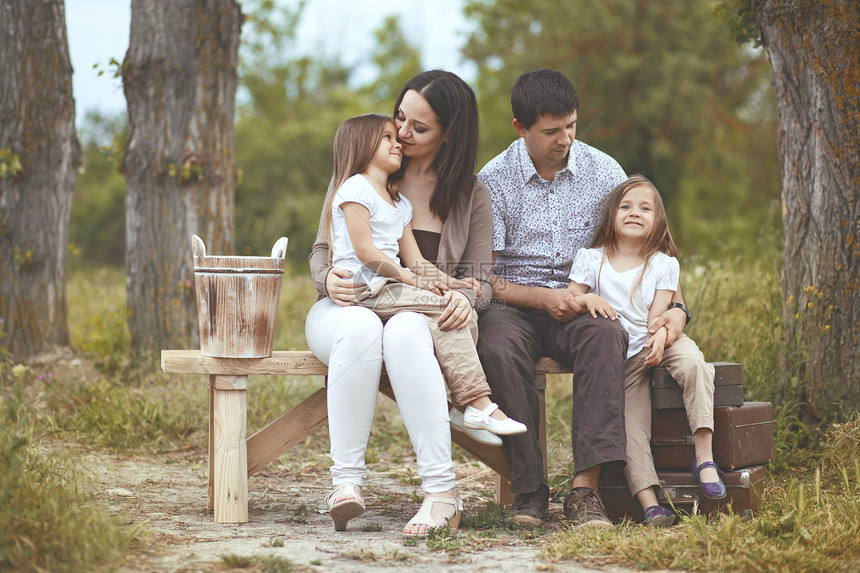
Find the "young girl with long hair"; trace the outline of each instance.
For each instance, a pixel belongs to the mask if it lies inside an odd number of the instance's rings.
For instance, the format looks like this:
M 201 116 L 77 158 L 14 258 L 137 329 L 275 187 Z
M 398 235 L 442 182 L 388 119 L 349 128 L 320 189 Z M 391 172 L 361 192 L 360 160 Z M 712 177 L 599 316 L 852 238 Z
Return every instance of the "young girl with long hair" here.
M 652 367 L 664 366 L 683 389 L 684 404 L 694 437 L 695 455 L 692 470 L 705 496 L 714 499 L 725 497 L 726 492 L 712 454 L 714 370 L 693 341 L 683 334 L 673 345 L 666 347 L 667 331 L 664 327 L 649 335 L 649 328 L 660 315 L 669 308 L 679 283 L 679 266 L 662 199 L 654 184 L 641 175 L 634 175 L 614 188 L 610 194 L 590 248 L 579 250 L 572 265 L 569 288 L 576 296 L 576 302 L 596 317 L 619 320 L 630 336 L 625 369 L 625 418 L 627 441 L 625 475 L 631 492 L 642 506 L 647 526 L 668 527 L 676 522 L 677 516 L 671 509 L 659 505 L 654 488 L 659 485 L 650 447 L 651 411 L 649 379 Z
M 376 113 L 344 120 L 336 133 L 333 146 L 334 168 L 324 208 L 323 228 L 329 244 L 333 265 L 351 272 L 355 281 L 366 286 L 353 303 L 372 310 L 384 320 L 402 312 L 418 312 L 427 319 L 441 370 L 456 403 L 466 405 L 464 423 L 467 427 L 486 430 L 502 436 L 524 433 L 527 426 L 504 416 L 499 420 L 498 406 L 489 399 L 490 391 L 475 349 L 477 326 L 474 311 L 469 329 L 440 330 L 438 322 L 449 301 L 441 295 L 452 288 L 475 288 L 475 283 L 454 278 L 442 272 L 422 256 L 411 230 L 412 206 L 408 200 L 398 194 L 389 177 L 400 169 L 402 156 L 396 128 L 391 118 Z M 363 512 L 364 507 L 355 495 L 336 502 L 340 489 L 355 486 L 344 482 L 326 499 L 337 530 L 345 529 L 347 521 Z M 428 509 L 434 503 L 454 503 L 456 512 L 448 525 L 456 532 L 461 507 L 458 500 L 429 497 L 424 499 Z

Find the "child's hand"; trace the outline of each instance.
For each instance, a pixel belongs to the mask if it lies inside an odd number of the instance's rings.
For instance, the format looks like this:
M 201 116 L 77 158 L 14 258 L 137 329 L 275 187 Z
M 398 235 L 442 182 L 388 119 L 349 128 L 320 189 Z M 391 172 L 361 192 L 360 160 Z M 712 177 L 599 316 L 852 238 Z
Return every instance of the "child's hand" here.
M 435 293 L 433 294 L 441 295 L 450 289 L 450 288 L 446 280 L 438 276 L 428 276 L 413 274 L 414 286 Z
M 603 298 L 593 293 L 587 293 L 589 294 L 580 295 L 579 302 L 590 312 L 592 316 L 596 318 L 598 314 L 603 317 L 612 320 L 616 320 L 617 316 L 617 313 L 613 307 Z
M 657 366 L 662 362 L 663 353 L 665 348 L 668 332 L 666 328 L 659 328 L 654 334 L 649 337 L 644 346 L 644 347 L 652 349 L 645 358 L 644 365 L 648 367 Z
M 442 272 L 436 267 L 428 262 L 424 262 L 427 264 L 419 264 L 412 268 L 413 272 L 416 273 L 416 282 L 415 286 L 441 294 L 451 289 L 468 288 L 474 288 L 471 283 L 466 280 L 457 279 Z

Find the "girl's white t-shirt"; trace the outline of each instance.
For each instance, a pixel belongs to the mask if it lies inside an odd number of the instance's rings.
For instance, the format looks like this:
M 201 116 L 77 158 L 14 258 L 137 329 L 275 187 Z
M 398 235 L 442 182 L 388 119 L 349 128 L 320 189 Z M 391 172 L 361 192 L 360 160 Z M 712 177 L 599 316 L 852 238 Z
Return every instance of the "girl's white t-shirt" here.
M 385 278 L 365 266 L 357 256 L 348 232 L 342 207 L 343 203 L 352 202 L 363 205 L 369 210 L 373 244 L 399 265 L 399 241 L 402 236 L 403 228 L 412 220 L 412 204 L 402 195 L 394 206 L 386 202 L 376 191 L 368 180 L 361 173 L 352 176 L 337 189 L 332 205 L 332 265 L 354 272 L 354 281 L 369 285 Z
M 603 247 L 590 249 L 580 248 L 574 259 L 569 277 L 574 282 L 588 286 L 588 292 L 597 294 L 609 303 L 617 312 L 619 320 L 629 336 L 627 359 L 640 352 L 648 338 L 648 315 L 657 290 L 669 290 L 674 292 L 677 288 L 679 279 L 679 264 L 676 258 L 661 252 L 655 253 L 650 259 L 641 282 L 632 298 L 631 293 L 642 272 L 643 265 L 623 272 L 617 272 L 605 257 Z

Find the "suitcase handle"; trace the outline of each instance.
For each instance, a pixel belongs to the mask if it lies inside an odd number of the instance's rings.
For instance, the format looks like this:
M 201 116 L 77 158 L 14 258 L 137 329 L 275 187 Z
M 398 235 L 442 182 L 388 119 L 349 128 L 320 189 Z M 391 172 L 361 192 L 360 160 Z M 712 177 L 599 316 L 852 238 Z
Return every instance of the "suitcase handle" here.
M 686 435 L 688 436 L 666 437 L 660 437 L 652 438 L 651 443 L 652 445 L 663 446 L 690 446 L 694 445 L 693 435 Z
M 699 502 L 699 496 L 696 494 L 679 494 L 677 488 L 662 486 L 657 493 L 658 500 L 664 500 L 668 498 L 672 504 L 678 505 L 683 504 L 693 504 Z
M 661 480 L 660 486 L 657 492 L 658 500 L 664 500 L 668 497 L 673 504 L 691 504 L 699 501 L 699 495 L 692 493 L 683 494 L 679 492 L 680 487 L 674 486 L 668 486 Z M 738 486 L 733 486 L 741 489 L 748 489 L 752 487 L 750 471 L 744 470 L 740 472 Z

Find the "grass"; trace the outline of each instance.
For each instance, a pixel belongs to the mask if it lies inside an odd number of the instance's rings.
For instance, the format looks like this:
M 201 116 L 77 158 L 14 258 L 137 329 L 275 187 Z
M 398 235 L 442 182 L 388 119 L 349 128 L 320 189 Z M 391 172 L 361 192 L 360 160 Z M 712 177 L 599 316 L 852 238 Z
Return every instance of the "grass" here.
M 645 569 L 682 569 L 690 571 L 857 571 L 860 559 L 860 422 L 832 426 L 826 435 L 826 453 L 820 465 L 802 480 L 782 475 L 772 476 L 755 519 L 744 522 L 738 515 L 720 515 L 709 519 L 701 515 L 684 517 L 680 525 L 669 530 L 655 530 L 635 525 L 604 531 L 563 531 L 552 536 L 542 548 L 543 555 L 550 561 L 573 560 L 596 566 L 610 564 Z
M 539 544 L 548 569 L 557 561 L 571 560 L 590 566 L 616 565 L 644 569 L 683 569 L 693 571 L 848 571 L 860 566 L 860 421 L 810 427 L 802 422 L 797 404 L 779 406 L 775 413 L 776 458 L 771 462 L 762 504 L 750 522 L 728 514 L 708 519 L 696 514 L 668 531 L 653 531 L 631 524 L 605 532 L 561 531 L 517 527 L 497 505 L 463 516 L 460 535 L 453 539 L 441 533 L 425 541 L 428 548 L 453 556 L 475 552 L 512 535 L 525 542 Z M 69 318 L 73 347 L 98 364 L 98 375 L 79 381 L 66 380 L 58 373 L 17 370 L 43 392 L 38 411 L 38 428 L 119 452 L 162 452 L 206 443 L 208 390 L 206 377 L 165 376 L 158 372 L 127 378 L 128 335 L 123 272 L 115 269 L 72 270 L 68 282 Z M 708 359 L 743 363 L 746 400 L 773 401 L 779 386 L 782 305 L 776 257 L 707 263 L 685 261 L 685 294 L 695 318 L 686 332 L 699 344 Z M 41 456 L 33 416 L 12 419 L 7 414 L 2 437 L 7 459 L 17 459 L 21 487 L 54 476 L 53 487 L 68 492 L 51 498 L 46 514 L 27 513 L 26 506 L 4 515 L 0 540 L 0 569 L 49 569 L 58 557 L 59 539 L 81 548 L 68 570 L 84 570 L 96 563 L 108 563 L 133 546 L 140 533 L 116 520 L 95 523 L 96 510 L 65 522 L 51 517 L 50 508 L 83 507 L 95 501 L 86 497 L 87 480 L 66 458 Z M 368 463 L 371 470 L 390 474 L 406 486 L 418 483 L 409 439 L 394 403 L 381 398 L 369 444 Z M 573 461 L 570 450 L 571 377 L 547 377 L 547 429 L 551 485 L 559 500 L 569 487 Z M 254 377 L 253 392 L 248 392 L 248 427 L 250 433 L 293 406 L 322 385 L 321 377 Z M 315 297 L 308 274 L 285 276 L 276 332 L 275 348 L 304 350 L 304 317 Z M 308 439 L 289 460 L 290 471 L 324 473 L 328 465 L 326 430 Z M 291 565 L 278 559 L 225 556 L 223 566 L 262 571 L 290 570 Z M 385 555 L 364 553 L 351 557 L 361 561 L 408 561 L 408 548 L 415 544 L 406 541 L 404 548 Z M 13 401 L 12 383 L 4 383 L 3 405 L 16 403 L 16 413 L 28 402 Z M 79 542 L 64 538 L 74 529 L 98 532 Z M 39 526 L 10 528 L 18 515 L 30 517 Z M 288 521 L 303 522 L 306 510 L 300 508 Z M 455 447 L 458 462 L 469 457 Z M 16 446 L 15 436 L 22 436 L 26 445 Z M 7 378 L 13 375 L 4 361 Z
M 139 527 L 124 523 L 121 516 L 111 512 L 92 496 L 91 478 L 75 465 L 69 455 L 42 444 L 37 428 L 51 428 L 50 420 L 34 409 L 33 402 L 25 398 L 24 385 L 29 382 L 27 372 L 12 373 L 11 364 L 4 362 L 0 367 L 3 389 L 0 399 L 0 571 L 56 571 L 85 572 L 117 562 L 127 551 L 140 544 L 142 537 Z
M 221 563 L 225 570 L 233 571 L 238 570 L 242 570 L 251 573 L 288 573 L 308 570 L 304 567 L 297 567 L 287 559 L 281 557 L 270 555 L 260 555 L 249 557 L 232 554 L 221 556 Z

